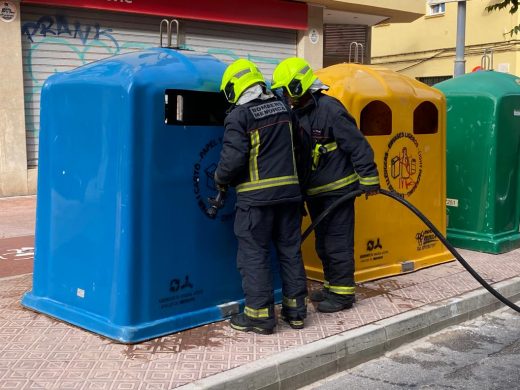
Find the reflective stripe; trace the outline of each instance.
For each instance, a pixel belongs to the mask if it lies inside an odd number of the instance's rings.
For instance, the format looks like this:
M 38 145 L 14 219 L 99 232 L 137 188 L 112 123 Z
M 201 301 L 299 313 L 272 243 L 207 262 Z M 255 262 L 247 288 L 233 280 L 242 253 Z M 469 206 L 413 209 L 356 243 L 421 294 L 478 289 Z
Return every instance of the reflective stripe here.
M 284 296 L 283 299 L 282 305 L 285 306 L 292 308 L 296 308 L 297 307 L 297 303 L 296 299 L 294 299 L 288 298 Z
M 335 142 L 334 142 L 327 144 L 323 145 L 327 151 L 327 152 L 331 152 L 337 149 L 337 143 Z
M 308 72 L 310 68 L 309 66 L 306 66 L 300 70 L 299 73 L 303 75 L 304 75 Z
M 303 307 L 307 305 L 308 303 L 308 296 L 296 298 L 289 298 L 285 296 L 283 296 L 283 298 L 282 305 L 286 307 L 293 308 Z
M 291 145 L 292 155 L 293 165 L 294 171 L 293 171 L 295 176 L 297 176 L 297 169 L 295 153 L 293 137 L 293 132 L 292 125 L 289 121 L 289 128 L 291 136 Z
M 320 193 L 327 192 L 342 188 L 357 181 L 359 176 L 355 173 L 346 177 L 330 183 L 317 187 L 311 188 L 306 191 L 308 195 L 315 195 Z
M 316 170 L 318 165 L 320 156 L 319 149 L 322 145 L 318 144 L 316 144 L 312 152 L 312 170 Z
M 285 176 L 267 179 L 258 180 L 244 183 L 241 184 L 236 187 L 236 192 L 243 192 L 256 190 L 274 187 L 286 185 L 290 185 L 299 184 L 298 177 L 295 175 L 291 176 Z
M 379 177 L 377 176 L 373 176 L 375 177 L 361 177 L 359 178 L 360 184 L 365 185 L 372 185 L 379 184 Z
M 268 308 L 254 309 L 250 307 L 246 306 L 244 310 L 244 312 L 248 317 L 255 318 L 269 318 L 269 310 Z
M 249 162 L 249 168 L 250 178 L 252 181 L 256 181 L 259 179 L 258 164 L 257 158 L 258 158 L 260 144 L 259 129 L 250 132 L 251 142 L 251 148 Z
M 326 279 L 323 284 L 323 288 L 328 289 L 330 285 L 328 281 Z
M 337 149 L 337 145 L 336 141 L 331 143 L 323 145 L 318 143 L 317 143 L 314 148 L 312 152 L 312 170 L 316 170 L 319 163 L 319 160 L 322 155 L 333 151 Z M 325 149 L 325 152 L 322 151 L 322 148 Z
M 331 286 L 333 285 L 329 286 L 329 291 L 336 294 L 345 295 L 354 295 L 355 293 L 355 287 L 347 286 Z
M 237 72 L 233 77 L 237 78 L 237 79 L 242 77 L 244 75 L 251 72 L 251 69 L 244 69 L 244 70 Z

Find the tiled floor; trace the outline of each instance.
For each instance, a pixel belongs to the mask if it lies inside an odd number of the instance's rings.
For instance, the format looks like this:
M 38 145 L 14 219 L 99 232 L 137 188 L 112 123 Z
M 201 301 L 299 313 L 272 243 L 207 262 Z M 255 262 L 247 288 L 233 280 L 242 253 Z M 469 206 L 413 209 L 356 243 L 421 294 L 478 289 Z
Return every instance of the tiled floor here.
M 21 295 L 31 288 L 32 274 L 0 278 L 0 389 L 169 389 L 302 345 L 403 312 L 475 289 L 480 285 L 457 263 L 452 262 L 412 273 L 361 284 L 358 288 L 358 302 L 352 310 L 331 314 L 318 314 L 311 305 L 305 329 L 297 332 L 280 321 L 276 334 L 268 336 L 236 332 L 229 328 L 226 321 L 216 323 L 133 345 L 122 345 L 50 318 L 22 308 L 19 303 Z M 520 275 L 520 249 L 507 254 L 496 256 L 461 250 L 463 256 L 481 273 L 496 282 Z M 28 238 L 21 237 L 17 245 L 28 245 Z M 310 282 L 311 289 L 318 288 L 319 284 Z M 11 242 L 8 246 L 19 249 Z

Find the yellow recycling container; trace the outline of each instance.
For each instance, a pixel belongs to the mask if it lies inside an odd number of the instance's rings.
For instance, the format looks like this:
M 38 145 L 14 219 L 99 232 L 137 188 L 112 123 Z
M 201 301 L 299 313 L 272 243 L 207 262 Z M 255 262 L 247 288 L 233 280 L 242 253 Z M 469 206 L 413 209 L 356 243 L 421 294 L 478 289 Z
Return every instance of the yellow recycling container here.
M 328 94 L 339 99 L 353 116 L 375 152 L 375 160 L 379 170 L 381 187 L 398 193 L 424 213 L 445 236 L 446 230 L 446 209 L 445 162 L 446 100 L 441 92 L 415 80 L 384 68 L 357 64 L 339 64 L 316 71 L 318 78 L 330 87 Z M 360 282 L 404 273 L 453 260 L 452 255 L 426 226 L 408 209 L 387 197 L 379 195 L 368 198 L 358 197 L 355 204 L 356 219 L 355 240 L 355 281 Z M 302 250 L 308 278 L 323 281 L 323 273 L 321 263 L 314 249 L 314 235 L 304 242 Z M 310 225 L 310 219 L 305 217 L 303 229 Z

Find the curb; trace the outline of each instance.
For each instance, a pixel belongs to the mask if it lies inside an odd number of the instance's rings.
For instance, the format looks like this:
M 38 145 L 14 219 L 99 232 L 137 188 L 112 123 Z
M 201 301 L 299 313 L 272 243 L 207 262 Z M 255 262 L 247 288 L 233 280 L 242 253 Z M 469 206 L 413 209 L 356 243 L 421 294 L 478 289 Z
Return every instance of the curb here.
M 202 389 L 221 390 L 286 390 L 297 389 L 380 356 L 389 351 L 452 325 L 458 324 L 505 306 L 482 287 L 455 297 L 434 303 L 354 329 L 286 351 L 256 361 L 176 388 L 184 390 L 198 390 Z M 493 284 L 494 288 L 507 298 L 514 301 L 520 299 L 520 276 Z

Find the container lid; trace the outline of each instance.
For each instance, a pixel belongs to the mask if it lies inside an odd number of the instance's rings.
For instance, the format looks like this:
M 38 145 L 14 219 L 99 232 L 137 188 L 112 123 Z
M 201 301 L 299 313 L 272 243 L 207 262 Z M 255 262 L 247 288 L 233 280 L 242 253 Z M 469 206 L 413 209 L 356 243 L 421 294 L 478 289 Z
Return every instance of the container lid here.
M 506 95 L 520 95 L 520 78 L 511 74 L 493 71 L 477 71 L 456 77 L 439 83 L 433 86 L 448 95 L 470 95 L 475 96 L 482 95 L 499 97 Z
M 128 86 L 135 83 L 152 85 L 164 82 L 170 84 L 172 88 L 213 91 L 218 91 L 222 75 L 225 69 L 226 64 L 210 55 L 188 51 L 165 48 L 154 48 L 146 50 L 114 56 L 79 67 L 71 71 L 59 73 L 52 76 L 47 80 L 47 84 L 84 84 Z
M 386 68 L 377 66 L 348 63 L 344 63 L 327 67 L 316 72 L 319 79 L 330 87 L 328 93 L 334 96 L 346 104 L 350 107 L 355 106 L 361 101 L 370 100 L 380 100 L 385 101 L 391 104 L 392 101 L 399 101 L 403 99 L 409 100 L 432 101 L 439 101 L 443 99 L 443 95 L 437 90 L 419 81 Z

